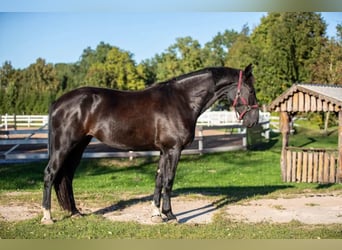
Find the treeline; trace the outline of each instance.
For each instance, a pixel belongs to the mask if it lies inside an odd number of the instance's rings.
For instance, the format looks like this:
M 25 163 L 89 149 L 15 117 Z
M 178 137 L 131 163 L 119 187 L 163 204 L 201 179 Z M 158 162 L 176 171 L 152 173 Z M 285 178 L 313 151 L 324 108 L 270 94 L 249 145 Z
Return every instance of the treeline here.
M 38 58 L 36 62 L 24 69 L 14 69 L 9 61 L 4 62 L 0 68 L 0 114 L 8 113 L 25 114 L 46 114 L 51 102 L 67 91 L 82 86 L 96 86 L 127 90 L 137 90 L 142 89 L 156 82 L 163 81 L 178 75 L 209 66 L 225 66 L 239 68 L 244 68 L 248 63 L 253 63 L 257 94 L 260 103 L 267 104 L 295 82 L 342 84 L 342 24 L 336 26 L 336 37 L 328 38 L 326 34 L 327 25 L 319 13 L 308 12 L 270 13 L 261 19 L 261 23 L 251 31 L 248 26 L 244 26 L 241 31 L 227 30 L 220 32 L 210 41 L 203 45 L 191 37 L 180 37 L 162 53 L 136 64 L 132 53 L 112 45 L 102 42 L 94 49 L 89 47 L 84 50 L 79 61 L 70 64 L 62 63 L 55 64 L 47 63 L 43 58 Z

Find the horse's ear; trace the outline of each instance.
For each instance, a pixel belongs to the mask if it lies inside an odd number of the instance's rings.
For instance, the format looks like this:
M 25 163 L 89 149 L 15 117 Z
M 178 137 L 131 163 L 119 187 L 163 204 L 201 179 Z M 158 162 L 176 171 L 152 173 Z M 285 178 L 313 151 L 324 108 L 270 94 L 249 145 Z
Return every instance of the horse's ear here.
M 252 75 L 252 73 L 253 68 L 252 64 L 250 64 L 245 68 L 244 73 L 247 79 L 248 78 Z

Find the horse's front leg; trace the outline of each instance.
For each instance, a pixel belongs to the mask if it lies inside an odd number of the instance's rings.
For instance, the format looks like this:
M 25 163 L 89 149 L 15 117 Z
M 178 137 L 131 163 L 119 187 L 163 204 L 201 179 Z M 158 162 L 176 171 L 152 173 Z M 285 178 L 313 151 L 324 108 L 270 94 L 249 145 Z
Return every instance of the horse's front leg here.
M 162 213 L 166 216 L 168 221 L 177 220 L 176 216 L 173 214 L 171 204 L 171 197 L 172 189 L 176 172 L 178 162 L 180 157 L 181 151 L 182 150 L 173 149 L 169 150 L 166 156 L 167 158 L 166 163 L 164 166 L 163 184 L 164 190 L 163 196 Z

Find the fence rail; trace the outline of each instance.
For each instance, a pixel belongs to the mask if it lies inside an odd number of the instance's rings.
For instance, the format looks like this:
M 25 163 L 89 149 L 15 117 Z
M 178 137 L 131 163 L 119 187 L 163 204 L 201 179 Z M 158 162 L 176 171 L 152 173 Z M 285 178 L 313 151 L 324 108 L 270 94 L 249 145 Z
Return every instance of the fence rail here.
M 0 148 L 5 146 L 6 150 L 0 151 L 0 162 L 22 161 L 29 160 L 48 159 L 47 145 L 48 141 L 47 134 L 48 133 L 47 126 L 48 116 L 17 116 L 14 118 L 6 115 L 1 117 L 1 122 L 5 121 L 8 127 L 13 125 L 13 129 L 0 130 Z M 195 141 L 191 146 L 183 150 L 182 154 L 202 154 L 214 152 L 222 152 L 234 150 L 242 150 L 247 148 L 247 130 L 236 118 L 235 113 L 229 112 L 209 114 L 206 112 L 197 125 Z M 82 158 L 103 158 L 122 157 L 131 159 L 135 157 L 150 156 L 160 155 L 160 151 L 131 151 L 125 152 L 108 150 L 108 152 L 93 152 L 85 151 Z M 266 117 L 269 117 L 269 113 L 261 113 L 260 118 L 259 134 L 267 139 L 269 135 L 269 122 Z M 18 152 L 18 147 L 22 145 L 45 145 L 45 152 Z M 16 129 L 19 123 L 14 126 L 14 120 L 21 121 L 26 128 L 22 129 Z M 208 130 L 214 130 L 221 131 L 221 135 L 207 135 Z M 94 137 L 90 145 L 101 144 Z M 40 125 L 39 129 L 27 129 L 27 127 Z M 26 122 L 22 122 L 25 117 Z M 32 125 L 32 120 L 35 123 Z M 32 119 L 33 117 L 37 120 Z
M 4 115 L 0 115 L 0 129 L 4 129 L 7 130 L 11 128 L 17 129 L 15 128 L 20 127 L 29 127 L 27 128 L 34 127 L 40 127 L 48 123 L 48 116 L 46 115 L 10 115 L 6 114 Z
M 292 147 L 286 147 L 286 182 L 297 182 L 320 183 L 333 183 L 337 182 L 339 177 L 337 159 L 337 150 L 333 149 L 304 148 Z

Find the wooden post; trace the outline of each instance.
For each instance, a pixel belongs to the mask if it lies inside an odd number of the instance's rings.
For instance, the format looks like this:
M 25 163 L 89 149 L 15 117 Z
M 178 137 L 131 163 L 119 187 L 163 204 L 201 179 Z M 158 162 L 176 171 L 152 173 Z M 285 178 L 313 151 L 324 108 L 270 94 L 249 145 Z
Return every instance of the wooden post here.
M 287 180 L 286 175 L 287 177 L 287 156 L 286 149 L 288 146 L 288 142 L 290 130 L 290 128 L 289 124 L 290 120 L 289 116 L 287 112 L 280 112 L 280 130 L 282 134 L 282 147 L 281 160 L 280 164 L 281 166 L 281 170 L 282 178 L 283 182 L 289 181 L 291 180 Z
M 203 126 L 199 126 L 198 129 L 199 140 L 198 141 L 198 146 L 199 154 L 202 155 L 203 153 Z
M 17 130 L 17 123 L 16 114 L 13 114 L 14 124 L 14 130 Z
M 338 137 L 338 167 L 337 165 L 338 178 L 336 179 L 336 183 L 341 183 L 342 181 L 342 110 L 340 110 L 339 113 L 339 120 Z

